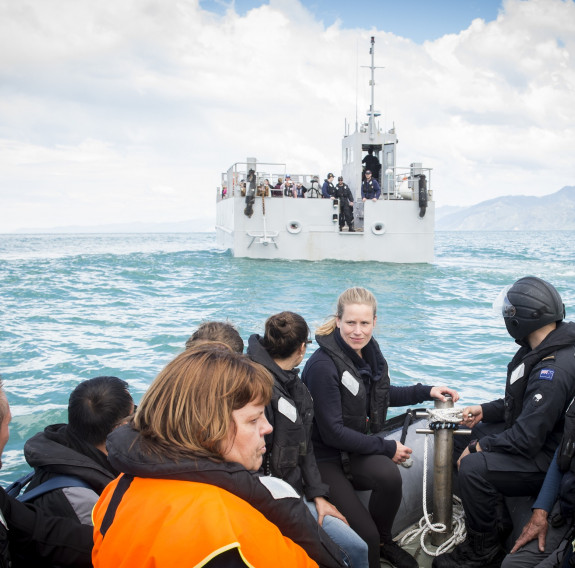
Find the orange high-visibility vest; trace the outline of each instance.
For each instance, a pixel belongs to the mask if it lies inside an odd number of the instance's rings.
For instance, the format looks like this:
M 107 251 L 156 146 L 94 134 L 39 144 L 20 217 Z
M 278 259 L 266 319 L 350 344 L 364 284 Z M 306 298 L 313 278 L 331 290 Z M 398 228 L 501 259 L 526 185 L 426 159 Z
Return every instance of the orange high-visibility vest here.
M 123 495 L 111 523 L 102 536 L 101 527 L 120 477 L 106 487 L 93 511 L 94 541 L 92 560 L 94 568 L 150 568 L 201 567 L 222 552 L 236 547 L 247 567 L 260 568 L 272 566 L 279 568 L 314 567 L 318 566 L 299 545 L 281 534 L 280 530 L 247 502 L 227 491 L 212 485 L 187 481 L 141 478 L 135 477 Z

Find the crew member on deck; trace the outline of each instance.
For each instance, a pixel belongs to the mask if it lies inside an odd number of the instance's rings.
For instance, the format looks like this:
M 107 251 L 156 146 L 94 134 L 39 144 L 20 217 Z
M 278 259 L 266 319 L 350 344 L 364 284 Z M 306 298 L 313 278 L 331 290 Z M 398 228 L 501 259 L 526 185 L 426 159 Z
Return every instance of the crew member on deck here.
M 330 172 L 327 177 L 324 181 L 322 188 L 322 197 L 325 198 L 335 199 L 335 188 L 333 182 L 334 178 L 334 174 Z
M 377 157 L 373 155 L 373 149 L 369 147 L 368 154 L 363 158 L 362 162 L 365 166 L 365 169 L 371 171 L 375 179 L 379 181 L 379 174 L 381 169 L 381 165 Z
M 370 170 L 366 170 L 365 175 L 365 179 L 362 183 L 361 188 L 361 192 L 363 203 L 369 199 L 373 200 L 375 202 L 378 200 L 381 194 L 381 190 L 378 181 L 374 179 Z
M 347 222 L 349 232 L 354 232 L 353 217 L 353 210 L 354 198 L 348 185 L 344 183 L 342 176 L 338 176 L 338 183 L 335 189 L 335 194 L 339 202 L 340 209 L 339 218 L 339 230 L 342 231 Z

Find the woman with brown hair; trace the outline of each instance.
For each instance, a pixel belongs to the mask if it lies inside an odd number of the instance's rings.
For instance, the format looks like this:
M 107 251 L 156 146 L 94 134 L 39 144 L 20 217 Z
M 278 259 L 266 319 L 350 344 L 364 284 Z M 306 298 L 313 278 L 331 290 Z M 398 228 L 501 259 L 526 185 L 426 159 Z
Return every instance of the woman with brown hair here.
M 265 435 L 272 431 L 263 411 L 270 400 L 273 380 L 267 371 L 222 343 L 202 343 L 180 354 L 161 371 L 144 396 L 131 423 L 116 430 L 107 441 L 110 462 L 123 474 L 106 488 L 94 510 L 94 544 L 93 561 L 95 568 L 110 567 L 171 568 L 175 566 L 204 566 L 208 568 L 258 566 L 342 566 L 337 549 L 324 533 L 315 529 L 315 521 L 293 489 L 279 479 L 257 475 L 265 449 Z

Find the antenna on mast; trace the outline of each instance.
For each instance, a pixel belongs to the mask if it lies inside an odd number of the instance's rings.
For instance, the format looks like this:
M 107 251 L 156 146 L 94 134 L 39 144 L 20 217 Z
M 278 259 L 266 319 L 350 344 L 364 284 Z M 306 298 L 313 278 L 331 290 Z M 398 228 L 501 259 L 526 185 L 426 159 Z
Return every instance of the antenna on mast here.
M 374 63 L 374 54 L 375 50 L 374 47 L 375 41 L 374 36 L 371 36 L 371 43 L 370 50 L 371 60 L 371 64 L 369 67 L 371 74 L 370 82 L 369 82 L 371 90 L 371 103 L 367 114 L 369 118 L 368 124 L 369 132 L 369 137 L 372 141 L 375 137 L 375 117 L 379 117 L 381 113 L 375 110 L 374 106 L 375 90 L 375 69 L 384 67 L 376 67 Z
M 358 130 L 358 87 L 359 79 L 358 70 L 359 64 L 358 66 L 359 60 L 359 44 L 357 39 L 356 41 L 356 93 L 355 116 L 355 132 L 359 131 Z

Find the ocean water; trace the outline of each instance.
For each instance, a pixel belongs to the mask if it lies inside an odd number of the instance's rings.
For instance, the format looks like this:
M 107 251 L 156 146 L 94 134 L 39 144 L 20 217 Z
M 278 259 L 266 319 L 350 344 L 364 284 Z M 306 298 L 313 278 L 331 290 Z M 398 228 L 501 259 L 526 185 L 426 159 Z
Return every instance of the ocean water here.
M 137 402 L 163 366 L 184 348 L 185 341 L 204 319 L 229 320 L 236 324 L 245 342 L 252 332 L 262 333 L 266 317 L 287 309 L 304 315 L 312 330 L 334 312 L 337 296 L 347 287 L 358 285 L 372 290 L 378 299 L 377 338 L 388 361 L 393 384 L 446 384 L 460 390 L 463 404 L 486 401 L 503 395 L 506 364 L 516 348 L 500 317 L 492 311 L 492 303 L 502 288 L 523 275 L 536 275 L 553 282 L 564 298 L 568 319 L 575 317 L 575 232 L 527 233 L 436 233 L 436 261 L 430 265 L 399 265 L 368 263 L 239 260 L 217 248 L 214 234 L 82 235 L 0 235 L 0 370 L 13 414 L 10 441 L 4 453 L 0 481 L 4 485 L 28 469 L 22 453 L 24 441 L 50 423 L 65 422 L 68 395 L 79 381 L 103 374 L 119 376 L 127 381 Z M 308 357 L 316 348 L 315 342 L 308 350 Z

